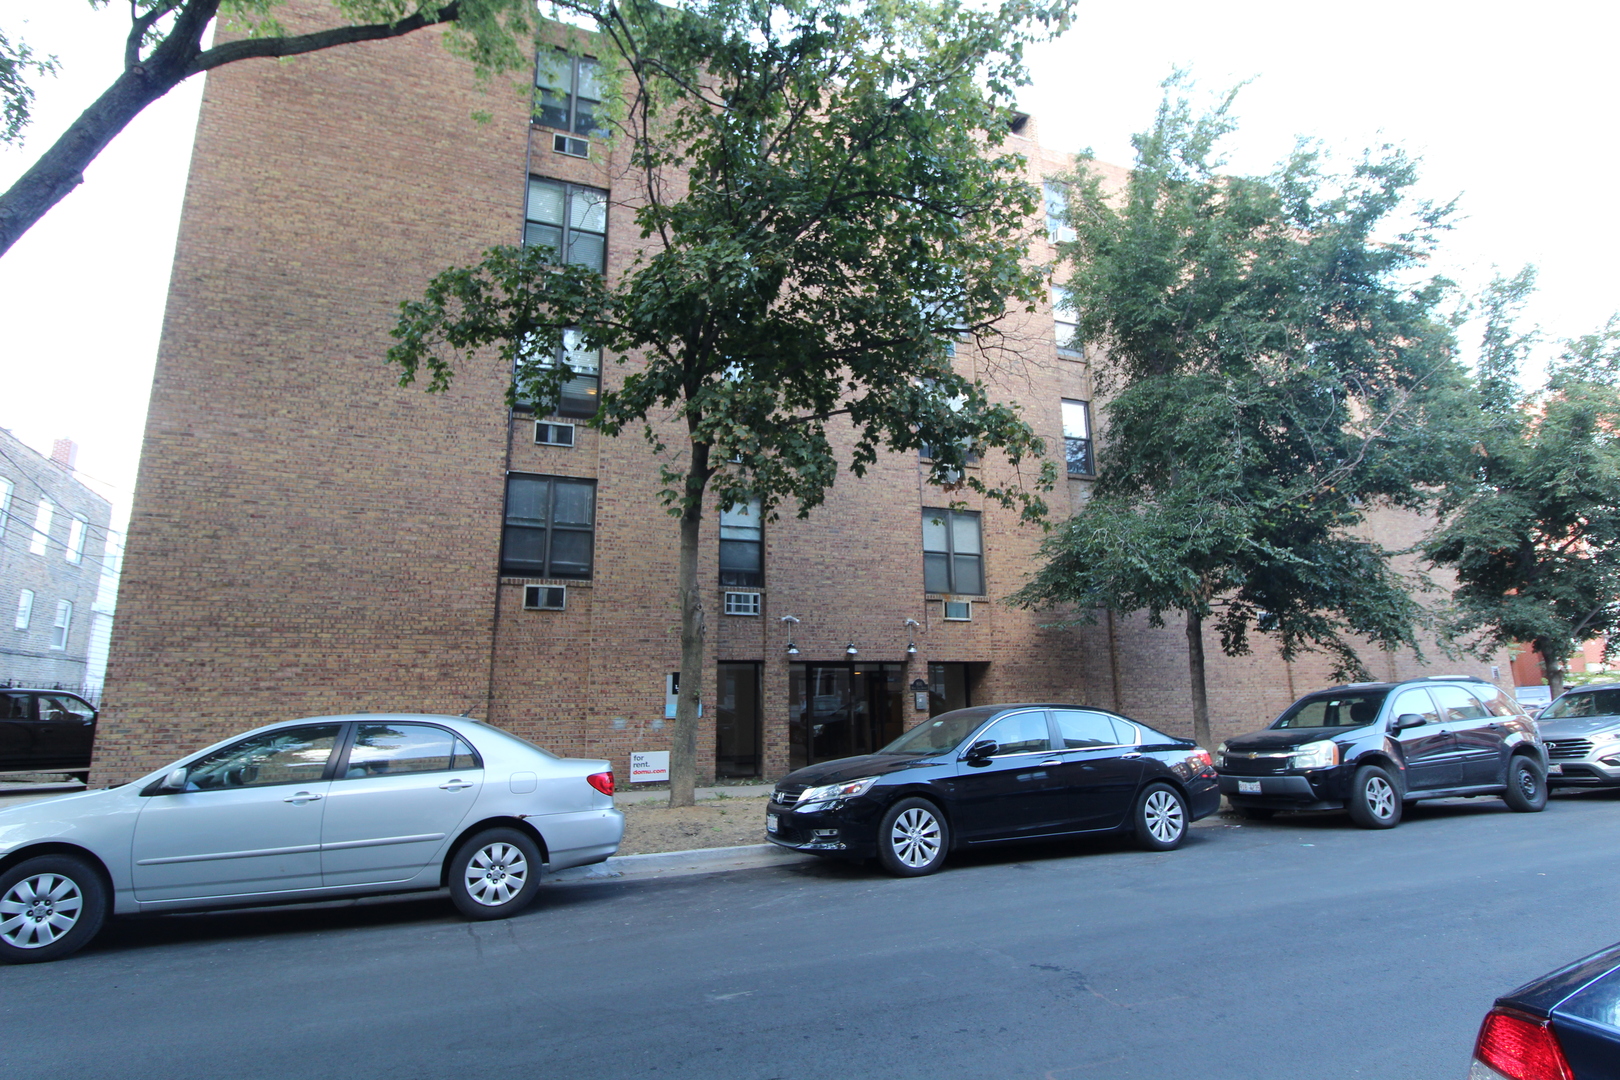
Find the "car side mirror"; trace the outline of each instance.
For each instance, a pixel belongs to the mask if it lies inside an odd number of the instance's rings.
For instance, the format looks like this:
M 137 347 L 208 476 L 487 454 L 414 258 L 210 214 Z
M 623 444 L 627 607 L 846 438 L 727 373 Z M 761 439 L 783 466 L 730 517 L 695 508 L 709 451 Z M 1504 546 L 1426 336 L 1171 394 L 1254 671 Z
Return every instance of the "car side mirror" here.
M 1426 718 L 1420 714 L 1407 713 L 1399 715 L 1396 719 L 1392 730 L 1397 733 L 1408 729 L 1423 726 L 1427 723 Z
M 158 789 L 159 794 L 177 793 L 185 790 L 188 778 L 188 770 L 183 766 L 175 769 L 165 776 Z
M 999 747 L 995 740 L 979 740 L 971 745 L 964 756 L 964 760 L 973 761 L 984 760 L 994 755 Z

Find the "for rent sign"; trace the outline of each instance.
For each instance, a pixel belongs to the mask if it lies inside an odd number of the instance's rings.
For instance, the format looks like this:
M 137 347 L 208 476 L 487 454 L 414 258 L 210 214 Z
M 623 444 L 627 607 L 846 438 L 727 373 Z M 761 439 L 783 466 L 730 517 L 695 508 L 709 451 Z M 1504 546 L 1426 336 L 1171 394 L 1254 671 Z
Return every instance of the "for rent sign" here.
M 632 752 L 630 759 L 630 783 L 667 781 L 669 777 L 668 765 L 669 751 L 656 751 L 654 752 Z

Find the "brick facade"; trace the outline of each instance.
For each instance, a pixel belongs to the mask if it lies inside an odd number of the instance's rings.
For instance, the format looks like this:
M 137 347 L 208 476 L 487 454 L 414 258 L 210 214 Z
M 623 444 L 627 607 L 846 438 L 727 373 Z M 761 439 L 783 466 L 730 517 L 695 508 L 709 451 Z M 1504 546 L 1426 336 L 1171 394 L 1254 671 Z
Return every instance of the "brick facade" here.
M 631 751 L 667 749 L 663 679 L 679 668 L 676 523 L 657 500 L 659 460 L 636 431 L 611 440 L 579 427 L 575 447 L 536 446 L 533 417 L 504 407 L 505 372 L 495 361 L 461 370 L 447 395 L 399 389 L 384 359 L 397 301 L 417 295 L 432 273 L 522 236 L 527 175 L 609 189 L 607 272 L 625 269 L 640 242 L 616 180 L 627 168 L 623 153 L 586 160 L 553 152 L 551 130 L 528 124 L 526 98 L 498 84 L 484 95 L 433 31 L 272 64 L 233 65 L 208 75 L 174 268 L 125 563 L 96 768 L 99 779 L 127 779 L 207 742 L 260 722 L 321 713 L 379 710 L 471 712 L 563 754 L 609 757 L 623 777 Z M 927 677 L 928 663 L 971 663 L 974 701 L 1056 699 L 1111 706 L 1180 734 L 1191 731 L 1184 644 L 1179 626 L 1155 631 L 1133 617 L 1076 630 L 1043 629 L 1044 618 L 997 602 L 1024 582 L 1041 534 L 998 507 L 981 507 L 988 596 L 974 598 L 972 622 L 944 622 L 942 597 L 923 592 L 921 508 L 947 504 L 914 455 L 886 455 L 861 480 L 844 473 L 825 504 L 800 521 L 789 506 L 765 530 L 761 615 L 725 616 L 718 578 L 718 507 L 707 516 L 704 542 L 709 658 L 699 762 L 714 762 L 714 662 L 761 662 L 764 775 L 789 768 L 787 615 L 796 616 L 794 662 L 841 662 L 853 642 L 862 661 L 902 665 L 903 684 Z M 524 610 L 523 579 L 498 576 L 506 472 L 587 478 L 597 482 L 592 579 L 566 583 L 566 611 Z M 1061 398 L 1092 399 L 1087 364 L 1057 356 L 1049 310 L 1008 318 L 1006 348 L 985 355 L 964 349 L 958 360 L 1024 408 L 1062 467 Z M 1211 703 L 1220 734 L 1250 728 L 1326 677 L 1315 662 L 1285 666 L 1271 652 L 1228 662 L 1210 639 Z M 1038 147 L 1032 122 L 1014 144 L 1029 156 L 1031 180 L 1066 169 L 1068 157 Z M 1051 499 L 1058 511 L 1084 500 L 1087 480 L 1066 478 Z M 604 357 L 603 385 L 612 387 L 635 363 Z M 685 442 L 667 416 L 652 418 L 672 448 Z M 910 656 L 906 618 L 920 623 Z M 1032 258 L 1052 255 L 1036 238 Z

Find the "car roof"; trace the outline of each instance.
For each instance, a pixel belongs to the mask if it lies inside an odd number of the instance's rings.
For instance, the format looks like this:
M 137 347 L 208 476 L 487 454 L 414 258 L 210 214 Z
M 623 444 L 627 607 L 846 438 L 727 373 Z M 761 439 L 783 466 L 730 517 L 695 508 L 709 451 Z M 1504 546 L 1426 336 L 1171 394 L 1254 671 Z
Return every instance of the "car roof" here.
M 1394 682 L 1381 681 L 1343 684 L 1307 693 L 1301 697 L 1312 697 L 1320 695 L 1347 692 L 1367 692 L 1381 690 L 1391 690 L 1399 686 L 1457 682 L 1486 685 L 1496 685 L 1476 676 L 1460 675 L 1436 675 L 1420 676 Z
M 1608 681 L 1610 682 L 1594 683 L 1566 688 L 1560 696 L 1576 693 L 1620 688 L 1620 681 Z

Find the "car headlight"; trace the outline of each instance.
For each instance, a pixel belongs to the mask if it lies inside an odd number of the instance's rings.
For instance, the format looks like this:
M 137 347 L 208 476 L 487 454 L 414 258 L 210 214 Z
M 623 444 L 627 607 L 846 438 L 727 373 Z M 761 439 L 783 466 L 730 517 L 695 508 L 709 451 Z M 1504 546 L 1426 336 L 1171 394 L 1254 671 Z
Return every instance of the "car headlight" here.
M 1217 754 L 1225 754 L 1228 748 L 1227 742 L 1223 741 L 1218 744 L 1216 751 Z
M 1330 767 L 1338 764 L 1340 760 L 1339 748 L 1336 743 L 1330 740 L 1323 740 L 1302 745 L 1289 756 L 1289 767 L 1300 769 L 1318 769 Z
M 875 776 L 855 780 L 806 789 L 799 797 L 796 804 L 796 810 L 806 809 L 809 804 L 862 796 L 880 778 Z

